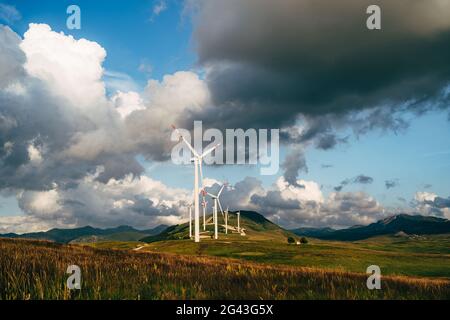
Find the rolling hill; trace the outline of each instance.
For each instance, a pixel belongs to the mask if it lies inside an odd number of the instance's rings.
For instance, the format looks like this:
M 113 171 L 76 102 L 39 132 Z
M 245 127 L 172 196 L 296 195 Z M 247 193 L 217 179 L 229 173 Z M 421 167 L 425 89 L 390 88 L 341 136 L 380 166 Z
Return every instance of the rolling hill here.
M 138 230 L 128 226 L 121 226 L 113 228 L 104 229 L 94 228 L 89 226 L 71 229 L 59 229 L 55 228 L 45 232 L 39 232 L 20 234 L 11 233 L 5 234 L 0 234 L 0 237 L 5 238 L 15 238 L 34 239 L 56 241 L 54 242 L 64 243 L 95 242 L 105 240 L 130 241 L 137 241 L 141 238 L 152 235 L 156 235 L 168 227 L 165 225 L 161 225 L 152 229 L 144 230 Z
M 253 211 L 240 211 L 241 216 L 240 221 L 240 226 L 243 231 L 240 235 L 236 230 L 237 222 L 237 216 L 236 212 L 229 212 L 229 233 L 226 237 L 229 239 L 256 240 L 265 240 L 280 241 L 285 243 L 288 237 L 292 237 L 297 238 L 296 235 L 289 231 L 284 229 L 265 218 L 263 215 Z M 148 236 L 140 240 L 149 243 L 158 241 L 188 239 L 189 237 L 189 223 L 182 224 L 169 227 L 158 235 Z M 208 216 L 206 221 L 210 221 L 207 225 L 206 231 L 203 231 L 203 225 L 201 221 L 200 225 L 201 237 L 206 238 L 211 238 L 213 235 L 213 224 L 211 223 L 211 216 Z M 222 218 L 219 214 L 219 227 L 220 237 L 223 239 L 225 227 L 223 224 Z
M 399 233 L 406 235 L 444 234 L 450 232 L 450 221 L 445 219 L 434 217 L 430 217 L 415 215 L 400 214 L 379 221 L 366 226 L 355 226 L 347 229 L 335 230 L 328 228 L 325 229 L 301 228 L 290 231 L 300 236 L 308 236 L 326 240 L 330 240 L 353 241 L 367 239 L 375 236 L 386 235 L 393 235 Z

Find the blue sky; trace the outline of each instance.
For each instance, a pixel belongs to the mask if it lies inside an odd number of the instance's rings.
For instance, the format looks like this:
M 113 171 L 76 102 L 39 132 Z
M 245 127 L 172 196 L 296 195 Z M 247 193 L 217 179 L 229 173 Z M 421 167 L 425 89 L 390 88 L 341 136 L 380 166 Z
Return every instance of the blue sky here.
M 107 57 L 103 65 L 107 72 L 119 75 L 129 89 L 140 91 L 149 79 L 161 80 L 164 75 L 183 70 L 195 71 L 202 77 L 203 71 L 199 65 L 194 42 L 192 21 L 183 12 L 184 5 L 182 1 L 139 0 L 119 1 L 97 0 L 80 0 L 75 3 L 81 7 L 82 30 L 67 30 L 66 25 L 66 9 L 73 1 L 62 1 L 42 0 L 38 1 L 16 0 L 0 2 L 15 7 L 20 14 L 20 18 L 0 22 L 8 25 L 22 37 L 29 23 L 44 23 L 50 25 L 52 30 L 72 35 L 77 39 L 85 38 L 98 43 L 106 49 Z M 410 122 L 409 128 L 396 134 L 391 131 L 374 130 L 356 138 L 349 128 L 342 130 L 341 136 L 349 135 L 348 141 L 330 150 L 321 150 L 311 147 L 304 151 L 309 172 L 300 172 L 300 179 L 315 181 L 322 186 L 322 192 L 327 195 L 344 180 L 361 174 L 373 177 L 373 183 L 365 185 L 352 184 L 345 187 L 345 191 L 363 191 L 371 195 L 387 207 L 403 205 L 398 199 L 411 200 L 418 191 L 431 192 L 445 197 L 449 196 L 450 166 L 450 125 L 447 111 L 429 111 L 420 117 L 411 113 L 406 115 Z M 147 161 L 138 155 L 138 160 L 145 168 L 148 175 L 163 182 L 170 187 L 190 188 L 192 184 L 192 173 L 190 167 Z M 209 177 L 235 183 L 247 176 L 257 176 L 265 187 L 270 187 L 282 173 L 281 169 L 277 176 L 259 176 L 259 167 L 225 166 L 204 169 Z M 0 196 L 0 216 L 21 215 L 15 196 Z M 387 190 L 385 186 L 386 179 L 398 181 L 398 186 Z M 283 145 L 281 152 L 281 162 L 292 147 Z M 153 9 L 162 3 L 166 5 L 157 15 Z
M 128 74 L 141 86 L 145 84 L 148 75 L 138 70 L 141 63 L 146 63 L 152 66 L 151 78 L 159 79 L 165 74 L 172 73 L 178 70 L 186 70 L 194 67 L 196 58 L 191 42 L 192 27 L 189 19 L 183 17 L 183 7 L 181 1 L 165 1 L 167 8 L 157 16 L 153 13 L 153 9 L 161 1 L 145 0 L 115 1 L 101 0 L 93 1 L 85 0 L 75 2 L 62 0 L 58 1 L 47 0 L 37 1 L 15 0 L 17 1 L 2 1 L 2 3 L 14 5 L 21 14 L 22 19 L 11 24 L 12 29 L 22 34 L 27 30 L 29 23 L 45 23 L 50 25 L 53 30 L 60 31 L 78 38 L 85 38 L 99 43 L 106 49 L 108 56 L 103 66 L 107 69 Z M 70 4 L 77 4 L 81 9 L 82 28 L 78 30 L 69 30 L 66 26 L 67 15 L 66 10 Z

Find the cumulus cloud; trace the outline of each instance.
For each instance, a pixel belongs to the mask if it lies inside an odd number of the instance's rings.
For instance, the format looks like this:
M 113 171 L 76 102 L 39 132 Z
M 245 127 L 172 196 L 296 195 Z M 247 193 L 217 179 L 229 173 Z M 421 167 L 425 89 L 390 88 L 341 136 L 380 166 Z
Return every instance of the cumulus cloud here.
M 126 91 L 116 91 L 109 97 L 102 64 L 107 53 L 99 44 L 52 31 L 47 24 L 31 24 L 22 39 L 7 27 L 0 26 L 0 176 L 0 188 L 17 194 L 20 207 L 28 215 L 19 222 L 25 225 L 32 222 L 40 226 L 68 226 L 90 224 L 99 226 L 114 225 L 121 223 L 149 226 L 159 223 L 176 223 L 181 217 L 180 208 L 184 199 L 183 190 L 169 189 L 145 176 L 136 156 L 141 155 L 150 160 L 167 160 L 170 149 L 170 123 L 184 124 L 179 119 L 180 115 L 201 109 L 209 100 L 209 92 L 205 83 L 193 72 L 185 71 L 166 76 L 160 81 L 150 80 L 142 92 Z M 111 195 L 118 186 L 127 189 L 120 191 L 122 197 Z M 171 192 L 179 193 L 175 204 Z M 133 195 L 124 195 L 134 186 Z M 11 228 L 18 227 L 12 222 Z
M 89 225 L 99 227 L 111 227 L 121 225 L 131 225 L 141 229 L 161 224 L 177 224 L 186 220 L 186 204 L 190 201 L 191 195 L 189 191 L 183 189 L 169 188 L 162 183 L 146 176 L 136 177 L 129 175 L 119 180 L 111 179 L 106 183 L 101 182 L 96 179 L 103 169 L 99 167 L 96 172 L 88 175 L 74 187 L 66 188 L 54 185 L 52 190 L 44 191 L 23 191 L 18 194 L 19 207 L 25 212 L 25 217 L 8 217 L 0 218 L 3 223 L 4 231 L 20 232 L 53 227 L 64 227 Z
M 150 80 L 141 91 L 135 87 L 131 78 L 122 74 L 104 70 L 103 63 L 107 53 L 98 43 L 58 33 L 45 24 L 31 24 L 22 39 L 7 27 L 0 27 L 0 177 L 0 189 L 16 194 L 24 216 L 0 218 L 3 231 L 26 231 L 47 229 L 51 227 L 70 227 L 88 224 L 101 227 L 127 224 L 139 227 L 149 227 L 161 223 L 172 224 L 184 221 L 187 203 L 192 201 L 192 191 L 169 187 L 143 174 L 144 169 L 135 157 L 142 156 L 149 161 L 166 161 L 171 151 L 170 124 L 190 129 L 193 119 L 204 119 L 209 125 L 216 124 L 218 128 L 282 126 L 281 136 L 284 142 L 298 145 L 283 162 L 284 174 L 271 187 L 265 188 L 259 179 L 248 177 L 223 192 L 223 204 L 231 209 L 247 209 L 259 211 L 270 218 L 281 217 L 281 221 L 287 228 L 302 225 L 339 227 L 372 222 L 385 215 L 385 211 L 377 201 L 365 193 L 335 192 L 325 196 L 317 182 L 298 179 L 299 172 L 307 170 L 303 149 L 310 145 L 326 150 L 348 140 L 334 132 L 351 123 L 357 135 L 384 125 L 402 129 L 405 125 L 387 108 L 356 115 L 343 114 L 353 106 L 346 106 L 348 90 L 355 89 L 354 101 L 359 103 L 368 97 L 375 103 L 382 92 L 397 92 L 396 86 L 387 88 L 378 83 L 344 82 L 333 91 L 318 78 L 327 75 L 314 64 L 323 59 L 332 72 L 330 81 L 334 81 L 352 54 L 343 46 L 335 63 L 318 54 L 312 55 L 296 45 L 292 49 L 280 51 L 289 53 L 285 60 L 288 64 L 294 60 L 293 74 L 287 78 L 284 70 L 291 65 L 279 66 L 268 60 L 265 52 L 260 52 L 250 67 L 247 43 L 238 55 L 229 55 L 234 46 L 223 51 L 223 59 L 210 54 L 212 47 L 204 42 L 201 25 L 197 25 L 197 35 L 200 46 L 200 62 L 206 67 L 206 79 L 191 71 L 181 71 L 164 76 L 161 80 Z M 415 200 L 446 215 L 446 199 L 435 196 Z M 423 67 L 429 77 L 425 84 L 440 84 L 445 70 L 440 75 L 435 73 L 434 63 L 430 62 L 429 68 Z M 244 29 L 257 49 L 267 40 L 264 28 L 259 35 Z M 218 5 L 235 10 L 245 2 L 211 2 L 205 6 L 214 11 Z M 374 182 L 372 177 L 362 175 L 343 181 L 340 187 L 353 183 L 366 184 Z M 224 42 L 239 35 L 222 33 L 220 24 L 212 23 L 211 32 L 224 36 Z M 276 39 L 269 51 L 281 59 L 279 50 L 285 44 L 283 39 Z M 283 13 L 296 3 L 284 0 L 274 14 Z M 328 44 L 318 39 L 304 39 L 306 44 L 326 48 Z M 205 180 L 206 187 L 213 189 L 219 186 L 218 180 Z M 241 14 L 248 15 L 256 2 L 249 1 Z M 421 33 L 426 38 L 437 31 L 432 28 Z M 262 0 L 260 10 L 267 11 L 268 2 Z M 430 44 L 438 48 L 441 34 Z M 273 23 L 274 31 L 279 31 L 283 23 Z M 236 78 L 236 66 L 242 67 L 241 76 Z M 323 86 L 324 95 L 317 95 L 318 86 Z M 438 25 L 445 31 L 446 23 L 433 21 Z M 358 76 L 358 62 L 352 70 Z M 405 81 L 415 81 L 412 73 Z M 439 53 L 433 53 L 434 59 L 442 58 Z M 307 86 L 298 91 L 297 84 Z M 298 22 L 292 20 L 295 31 Z M 299 80 L 300 70 L 305 75 Z M 248 84 L 237 88 L 246 80 Z
M 413 205 L 418 212 L 424 215 L 431 215 L 445 218 L 450 220 L 450 197 L 445 198 L 441 197 L 434 193 L 430 192 L 417 192 L 414 198 Z
M 347 227 L 359 224 L 366 224 L 374 222 L 388 215 L 387 211 L 372 197 L 362 192 L 330 193 L 327 197 L 323 194 L 319 184 L 313 181 L 297 180 L 295 185 L 291 184 L 281 177 L 270 188 L 264 188 L 259 180 L 247 177 L 230 188 L 226 189 L 221 196 L 221 201 L 224 208 L 233 203 L 232 210 L 241 209 L 255 210 L 263 214 L 274 222 L 281 223 L 284 227 L 291 228 L 302 226 L 310 226 L 319 227 L 330 226 L 338 228 Z M 218 189 L 219 185 L 212 185 L 211 189 Z

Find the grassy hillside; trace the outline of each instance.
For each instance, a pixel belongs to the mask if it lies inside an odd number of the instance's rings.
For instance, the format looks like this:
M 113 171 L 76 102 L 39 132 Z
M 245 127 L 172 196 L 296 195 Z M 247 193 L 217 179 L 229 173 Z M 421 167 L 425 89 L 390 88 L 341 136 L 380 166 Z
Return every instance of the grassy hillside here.
M 354 272 L 365 272 L 367 266 L 374 264 L 380 266 L 383 274 L 431 277 L 443 277 L 450 278 L 450 235 L 441 235 L 437 236 L 429 236 L 419 240 L 399 239 L 395 237 L 379 237 L 357 242 L 345 242 L 311 239 L 307 245 L 289 245 L 285 243 L 269 241 L 237 241 L 224 237 L 220 241 L 205 240 L 197 244 L 190 240 L 170 241 L 164 241 L 151 243 L 142 248 L 141 251 L 162 252 L 168 252 L 182 254 L 203 255 L 242 259 L 249 261 L 270 264 L 281 264 L 285 265 L 332 269 Z
M 40 241 L 0 239 L 0 299 L 450 299 L 450 282 L 446 280 L 418 279 L 407 277 L 383 276 L 382 290 L 367 290 L 366 285 L 367 275 L 360 273 L 343 272 L 338 270 L 330 271 L 321 269 L 275 265 L 272 266 L 234 259 L 128 251 L 122 250 L 105 250 L 73 245 L 63 245 Z M 76 264 L 82 269 L 82 289 L 78 291 L 68 291 L 65 284 L 67 277 L 65 273 L 67 265 Z
M 293 233 L 282 228 L 268 220 L 264 216 L 252 211 L 241 211 L 240 226 L 244 231 L 245 235 L 241 235 L 236 232 L 230 231 L 228 235 L 225 235 L 224 230 L 225 230 L 222 216 L 219 214 L 219 239 L 252 240 L 268 240 L 285 243 L 288 237 L 300 238 Z M 152 242 L 168 240 L 172 240 L 189 239 L 189 223 L 184 223 L 184 224 L 172 226 L 156 236 L 151 236 L 141 239 L 141 241 L 148 242 Z M 211 238 L 214 233 L 214 226 L 211 222 L 207 224 L 206 231 L 203 231 L 202 219 L 201 218 L 200 229 L 202 238 Z M 237 227 L 237 216 L 236 212 L 230 212 L 228 224 L 231 227 Z M 207 216 L 207 221 L 211 219 L 211 215 Z

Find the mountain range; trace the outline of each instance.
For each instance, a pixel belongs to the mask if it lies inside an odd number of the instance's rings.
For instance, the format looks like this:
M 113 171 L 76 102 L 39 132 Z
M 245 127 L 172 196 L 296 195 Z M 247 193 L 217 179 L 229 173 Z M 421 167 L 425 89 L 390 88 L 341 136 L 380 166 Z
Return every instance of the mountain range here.
M 229 237 L 236 237 L 243 240 L 255 240 L 286 241 L 288 237 L 297 238 L 303 236 L 326 240 L 355 241 L 383 235 L 393 235 L 412 236 L 417 235 L 450 233 L 450 221 L 442 218 L 402 214 L 396 215 L 365 226 L 355 226 L 345 229 L 338 230 L 330 228 L 299 228 L 291 230 L 287 230 L 270 221 L 260 214 L 253 211 L 240 211 L 240 224 L 243 237 L 240 237 L 236 230 L 237 220 L 237 212 L 229 212 Z M 63 243 L 84 243 L 106 241 L 136 241 L 151 242 L 167 240 L 189 239 L 189 223 L 171 226 L 160 225 L 152 229 L 139 230 L 129 226 L 121 226 L 113 228 L 102 229 L 89 226 L 71 229 L 52 229 L 48 231 L 20 234 L 12 233 L 0 234 L 2 238 L 23 238 L 47 240 Z M 211 237 L 214 228 L 210 222 L 205 232 L 201 227 L 201 237 Z M 224 232 L 224 226 L 219 217 L 219 232 Z
M 24 238 L 31 239 L 48 240 L 63 243 L 68 243 L 106 241 L 137 241 L 142 238 L 152 235 L 156 235 L 167 228 L 167 225 L 160 225 L 152 229 L 144 230 L 138 230 L 129 226 L 121 226 L 113 228 L 102 229 L 89 226 L 71 229 L 59 229 L 55 228 L 48 231 L 20 234 L 12 233 L 4 234 L 0 234 L 0 237 L 7 238 Z
M 299 236 L 305 236 L 328 240 L 352 241 L 361 240 L 376 236 L 385 235 L 394 235 L 398 233 L 409 235 L 439 234 L 450 233 L 450 221 L 442 218 L 417 215 L 398 214 L 379 221 L 366 226 L 355 226 L 345 229 L 336 230 L 331 228 L 299 228 L 290 231 Z

